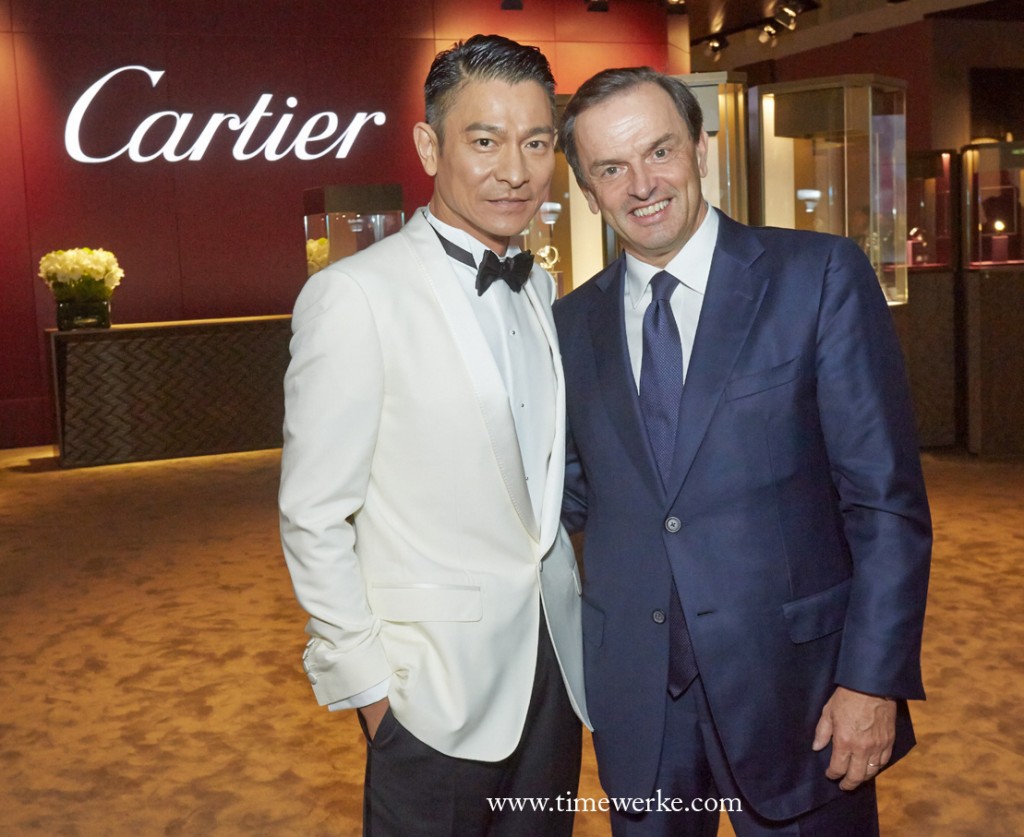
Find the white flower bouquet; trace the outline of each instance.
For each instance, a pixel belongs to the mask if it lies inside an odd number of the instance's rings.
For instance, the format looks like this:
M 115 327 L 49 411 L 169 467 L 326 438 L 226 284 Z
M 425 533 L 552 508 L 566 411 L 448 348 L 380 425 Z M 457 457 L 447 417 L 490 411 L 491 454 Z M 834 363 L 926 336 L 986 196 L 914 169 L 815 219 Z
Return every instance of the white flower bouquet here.
M 52 291 L 57 302 L 84 302 L 109 300 L 124 275 L 113 253 L 102 249 L 79 248 L 68 250 L 59 250 L 48 253 L 40 260 L 39 275 Z

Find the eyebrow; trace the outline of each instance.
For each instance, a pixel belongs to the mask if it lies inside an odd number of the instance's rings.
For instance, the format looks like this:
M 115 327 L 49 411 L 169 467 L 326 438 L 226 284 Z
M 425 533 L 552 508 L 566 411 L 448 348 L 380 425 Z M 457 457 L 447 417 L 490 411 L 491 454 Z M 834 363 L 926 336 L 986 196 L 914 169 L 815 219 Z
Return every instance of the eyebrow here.
M 659 137 L 648 146 L 644 151 L 645 156 L 670 141 L 677 139 L 678 135 L 674 132 L 669 132 Z M 624 161 L 620 158 L 606 158 L 608 159 L 596 160 L 591 164 L 590 169 L 592 171 L 611 165 L 619 165 Z
M 507 129 L 493 124 L 479 122 L 475 122 L 465 127 L 464 133 L 479 131 L 490 133 L 502 136 L 507 135 Z M 533 137 L 539 135 L 554 135 L 554 127 L 549 125 L 547 126 L 537 126 L 526 132 L 526 137 Z

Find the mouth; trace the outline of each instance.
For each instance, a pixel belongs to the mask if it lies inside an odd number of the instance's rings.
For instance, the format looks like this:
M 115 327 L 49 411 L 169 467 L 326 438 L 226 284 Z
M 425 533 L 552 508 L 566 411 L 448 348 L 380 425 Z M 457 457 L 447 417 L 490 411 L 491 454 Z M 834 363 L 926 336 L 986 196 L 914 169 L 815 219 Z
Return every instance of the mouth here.
M 518 224 L 525 214 L 532 214 L 532 210 L 536 209 L 532 201 L 518 197 L 505 197 L 503 198 L 493 198 L 486 201 L 490 211 L 501 217 L 514 218 Z
M 656 214 L 664 209 L 669 205 L 670 201 L 666 199 L 655 203 L 632 210 L 630 214 L 640 218 L 646 218 Z

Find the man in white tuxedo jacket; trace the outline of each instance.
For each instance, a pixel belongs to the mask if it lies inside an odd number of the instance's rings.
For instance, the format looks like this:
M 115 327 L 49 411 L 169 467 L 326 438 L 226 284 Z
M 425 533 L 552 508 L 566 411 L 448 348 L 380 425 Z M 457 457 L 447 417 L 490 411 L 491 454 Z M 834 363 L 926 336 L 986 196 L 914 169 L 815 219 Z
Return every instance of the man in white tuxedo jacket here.
M 293 316 L 292 358 L 285 381 L 286 413 L 280 501 L 282 541 L 298 600 L 310 616 L 304 666 L 319 703 L 333 709 L 356 708 L 368 743 L 363 833 L 377 835 L 571 835 L 572 814 L 557 811 L 556 796 L 575 793 L 578 782 L 583 699 L 579 577 L 572 548 L 559 522 L 563 487 L 565 426 L 562 370 L 550 308 L 555 293 L 551 277 L 508 243 L 528 224 L 549 191 L 554 151 L 553 77 L 541 52 L 497 36 L 476 36 L 436 57 L 425 85 L 427 120 L 414 128 L 416 150 L 436 185 L 429 207 L 415 212 L 401 231 L 313 276 L 298 297 Z M 499 812 L 488 797 L 551 797 L 553 812 Z

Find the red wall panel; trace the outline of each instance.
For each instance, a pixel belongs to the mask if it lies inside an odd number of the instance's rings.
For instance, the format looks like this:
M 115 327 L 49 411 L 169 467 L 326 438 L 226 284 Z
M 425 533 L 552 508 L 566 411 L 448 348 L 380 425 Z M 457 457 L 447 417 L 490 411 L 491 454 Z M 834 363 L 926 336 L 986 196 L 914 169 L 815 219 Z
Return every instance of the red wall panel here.
M 316 50 L 322 49 L 319 40 L 323 36 L 338 37 L 353 41 L 375 42 L 380 60 L 402 62 L 401 51 L 395 47 L 399 39 L 432 39 L 435 35 L 435 2 L 410 2 L 402 0 L 307 0 L 304 4 L 305 14 L 304 35 Z M 463 1 L 463 6 L 470 7 L 477 3 Z
M 0 228 L 4 233 L 0 238 L 0 277 L 23 276 L 32 268 L 28 245 L 28 228 L 25 210 L 26 196 L 22 165 L 21 130 L 14 77 L 15 60 L 13 38 L 8 34 L 0 34 L 0 196 Z M 27 382 L 36 376 L 34 353 L 26 350 L 35 344 L 33 285 L 23 280 L 15 283 L 4 281 L 0 302 L 4 327 L 0 329 L 0 357 L 16 358 L 17 362 L 9 365 L 0 379 L 0 398 L 21 394 Z
M 32 279 L 35 270 L 29 247 L 25 181 L 23 176 L 21 130 L 15 75 L 16 65 L 14 39 L 8 32 L 0 35 L 0 230 L 4 231 L 0 239 L 0 322 L 4 323 L 0 331 L 0 439 L 9 439 L 11 444 L 29 443 L 39 436 L 40 429 L 50 430 L 50 416 L 44 383 L 45 367 L 41 352 L 43 345 L 36 324 L 36 290 L 44 290 L 41 281 Z M 9 13 L 9 8 L 0 8 L 0 13 Z
M 476 33 L 497 33 L 521 42 L 537 45 L 542 41 L 554 42 L 555 36 L 557 2 L 524 2 L 522 11 L 504 11 L 500 9 L 500 2 L 469 4 L 462 0 L 435 0 L 435 37 L 447 48 L 454 42 Z
M 0 292 L 7 326 L 0 335 L 0 448 L 53 440 L 45 332 L 55 321 L 53 297 L 35 275 L 38 259 L 49 250 L 85 246 L 112 249 L 127 274 L 111 303 L 115 323 L 287 313 L 305 277 L 302 190 L 333 183 L 401 183 L 407 212 L 429 200 L 431 184 L 420 167 L 411 139 L 413 125 L 423 117 L 422 83 L 435 52 L 478 31 L 496 31 L 542 48 L 551 60 L 562 92 L 572 92 L 581 80 L 607 64 L 665 63 L 665 14 L 652 4 L 614 4 L 608 14 L 587 13 L 579 0 L 527 3 L 524 12 L 502 12 L 496 0 L 437 0 L 418 4 L 394 0 L 159 0 L 127 4 L 116 0 L 0 0 L 0 51 L 0 220 L 7 235 L 0 241 Z M 267 117 L 259 122 L 249 146 L 259 145 L 283 116 L 292 115 L 286 145 L 307 119 L 320 112 L 335 112 L 344 127 L 358 111 L 386 113 L 384 125 L 365 125 L 347 158 L 236 160 L 232 153 L 239 133 L 221 125 L 201 160 L 134 162 L 125 154 L 101 163 L 72 160 L 64 145 L 65 122 L 77 98 L 102 76 L 130 64 L 165 73 L 154 85 L 141 70 L 118 74 L 97 96 L 83 122 L 81 142 L 85 153 L 100 158 L 121 150 L 143 120 L 160 112 L 195 114 L 178 147 L 189 148 L 213 113 L 248 115 L 263 94 L 271 94 Z M 176 123 L 167 115 L 157 120 L 140 144 L 142 154 L 156 154 Z
M 593 44 L 599 52 L 598 44 L 625 43 L 658 43 L 664 45 L 667 40 L 667 26 L 665 12 L 660 3 L 615 2 L 611 0 L 608 12 L 595 13 L 587 11 L 586 4 L 577 0 L 554 0 L 557 10 L 555 37 L 559 42 L 580 42 Z M 603 66 L 616 66 L 609 61 Z
M 120 3 L 116 0 L 7 0 L 11 6 L 14 31 L 23 32 L 79 33 L 83 32 L 132 33 L 140 36 L 158 34 L 163 31 L 164 17 L 162 0 L 147 0 Z M 173 6 L 182 0 L 172 0 L 167 5 Z M 212 5 L 216 5 L 218 0 L 213 0 Z
M 248 110 L 261 94 L 274 90 L 273 114 L 289 112 L 284 103 L 289 95 L 298 100 L 291 132 L 315 112 L 336 111 L 343 125 L 358 112 L 385 112 L 386 124 L 364 126 L 346 159 L 335 159 L 333 154 L 315 161 L 300 161 L 291 156 L 273 163 L 261 158 L 238 162 L 230 156 L 235 134 L 225 133 L 225 141 L 212 146 L 203 161 L 174 164 L 176 200 L 181 209 L 178 221 L 183 313 L 187 318 L 288 313 L 305 277 L 302 190 L 330 183 L 401 183 L 409 210 L 429 198 L 429 182 L 412 151 L 411 132 L 422 111 L 420 86 L 433 55 L 431 43 L 413 40 L 391 43 L 402 52 L 403 62 L 377 64 L 379 47 L 371 42 L 327 42 L 328 48 L 306 54 L 302 42 L 248 40 L 244 43 L 213 38 L 173 49 L 168 62 L 173 97 L 181 109 L 210 113 L 214 101 L 220 111 Z M 268 56 L 265 62 L 253 64 L 253 50 Z M 216 65 L 216 75 L 205 68 Z
M 109 35 L 100 42 L 88 38 L 35 34 L 19 36 L 19 85 L 25 145 L 23 156 L 28 197 L 29 238 L 34 261 L 50 250 L 100 246 L 115 253 L 127 276 L 111 301 L 115 320 L 126 322 L 153 319 L 175 319 L 181 316 L 174 180 L 170 167 L 157 164 L 138 165 L 124 157 L 100 164 L 84 164 L 70 158 L 64 147 L 65 121 L 76 99 L 90 84 L 123 63 L 160 68 L 167 63 L 164 38 L 145 38 L 129 35 Z M 98 97 L 83 124 L 82 141 L 83 149 L 99 158 L 114 152 L 146 114 L 171 107 L 166 86 L 153 87 L 142 73 L 127 73 L 115 79 Z M 43 314 L 42 327 L 54 326 L 52 301 Z
M 647 65 L 661 71 L 667 70 L 668 44 L 622 43 L 602 45 L 598 48 L 593 44 L 559 42 L 555 48 L 556 61 L 559 68 L 558 82 L 560 92 L 572 93 L 585 81 L 596 72 L 609 67 L 641 66 Z

